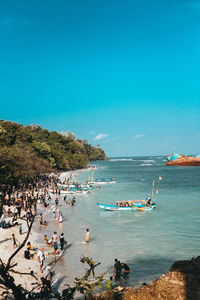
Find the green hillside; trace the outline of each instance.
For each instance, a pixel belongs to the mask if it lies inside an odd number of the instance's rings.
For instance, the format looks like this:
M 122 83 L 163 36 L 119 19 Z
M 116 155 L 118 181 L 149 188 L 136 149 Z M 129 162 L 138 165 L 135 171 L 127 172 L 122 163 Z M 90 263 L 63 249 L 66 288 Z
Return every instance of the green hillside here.
M 45 172 L 63 170 L 70 170 L 83 168 L 92 160 L 104 160 L 108 158 L 105 153 L 101 148 L 93 146 L 86 141 L 78 139 L 70 132 L 65 136 L 55 131 L 49 131 L 37 125 L 24 126 L 19 124 L 10 122 L 11 121 L 0 120 L 0 183 L 15 183 L 19 180 L 28 179 Z

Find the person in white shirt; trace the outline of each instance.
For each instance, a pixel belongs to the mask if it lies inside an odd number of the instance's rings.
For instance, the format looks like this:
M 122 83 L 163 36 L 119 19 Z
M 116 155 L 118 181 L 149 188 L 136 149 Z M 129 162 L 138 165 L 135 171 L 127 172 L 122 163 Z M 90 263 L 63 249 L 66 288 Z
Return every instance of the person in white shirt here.
M 40 265 L 40 271 L 43 272 L 42 268 L 43 268 L 45 257 L 44 253 L 44 249 L 42 247 L 38 252 L 38 258 Z

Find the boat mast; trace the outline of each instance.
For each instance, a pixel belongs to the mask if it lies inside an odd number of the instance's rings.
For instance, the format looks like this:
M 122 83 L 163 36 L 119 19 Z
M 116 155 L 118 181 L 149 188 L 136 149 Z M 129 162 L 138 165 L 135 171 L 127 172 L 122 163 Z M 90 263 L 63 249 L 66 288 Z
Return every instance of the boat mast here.
M 91 179 L 93 183 L 94 180 L 93 179 L 94 169 L 92 167 L 92 179 Z

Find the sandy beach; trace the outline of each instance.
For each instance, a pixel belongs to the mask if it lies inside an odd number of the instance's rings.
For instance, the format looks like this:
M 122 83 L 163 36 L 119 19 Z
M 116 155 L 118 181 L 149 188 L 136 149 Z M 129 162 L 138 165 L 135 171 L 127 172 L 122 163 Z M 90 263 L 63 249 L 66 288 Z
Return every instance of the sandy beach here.
M 18 263 L 14 269 L 17 272 L 29 273 L 33 271 L 35 276 L 37 280 L 32 276 L 30 275 L 23 275 L 12 273 L 16 284 L 20 284 L 26 289 L 30 291 L 34 286 L 38 282 L 36 281 L 40 282 L 40 278 L 44 275 L 40 272 L 40 268 L 38 258 L 38 252 L 41 247 L 44 248 L 45 259 L 44 268 L 49 264 L 52 266 L 58 258 L 54 256 L 53 251 L 53 247 L 48 246 L 45 242 L 44 235 L 47 234 L 47 227 L 52 223 L 56 220 L 52 220 L 52 215 L 53 207 L 55 207 L 55 203 L 56 195 L 51 194 L 51 198 L 50 205 L 44 209 L 44 205 L 38 202 L 37 207 L 37 214 L 34 221 L 28 240 L 31 244 L 32 250 L 29 252 L 34 255 L 33 259 L 28 260 L 24 258 L 24 252 L 26 249 L 26 245 L 22 248 L 12 260 L 12 264 Z M 17 242 L 17 247 L 22 243 L 26 236 L 28 229 L 26 220 L 18 218 L 18 225 L 6 229 L 0 228 L 0 257 L 5 264 L 6 264 L 10 256 L 14 253 L 17 248 L 13 248 L 13 243 L 12 234 L 14 234 Z M 73 171 L 71 172 L 64 172 L 59 175 L 62 180 L 69 177 L 71 173 L 74 179 L 78 171 Z M 46 220 L 48 224 L 48 226 L 44 226 L 39 224 L 39 220 L 40 213 L 44 214 L 43 221 Z M 12 221 L 12 217 L 9 217 L 7 213 L 8 209 L 6 204 L 3 209 L 6 221 Z M 53 289 L 53 284 L 57 282 L 59 278 L 58 279 L 56 275 L 53 279 L 52 287 Z M 19 233 L 19 226 L 22 225 L 22 234 Z M 12 204 L 11 209 L 13 213 L 14 207 Z M 22 209 L 22 218 L 25 213 Z M 48 237 L 51 239 L 52 235 Z M 57 218 L 56 221 L 57 224 Z
M 17 241 L 17 245 L 21 244 L 26 236 L 27 230 L 27 225 L 25 220 L 19 219 L 19 224 L 22 224 L 22 234 L 19 234 L 19 225 L 6 229 L 0 228 L 0 234 L 1 238 L 0 245 L 0 256 L 3 262 L 7 263 L 8 259 L 16 249 L 13 248 L 12 234 L 14 233 Z M 35 251 L 31 251 L 32 254 L 34 254 L 34 259 L 28 260 L 24 259 L 24 250 L 27 248 L 25 247 L 22 248 L 13 259 L 12 263 L 17 263 L 17 265 L 14 269 L 15 271 L 27 273 L 33 271 L 38 280 L 40 279 L 39 264 L 37 257 L 37 250 L 40 246 L 35 242 L 39 238 L 39 234 L 35 230 L 31 230 L 30 237 L 29 235 L 29 240 L 34 247 Z M 28 275 L 21 275 L 12 273 L 12 274 L 15 279 L 16 284 L 21 284 L 25 288 L 29 290 L 33 288 L 32 282 L 37 282 L 32 276 Z M 11 218 L 6 218 L 7 220 Z M 4 208 L 7 209 L 7 207 Z

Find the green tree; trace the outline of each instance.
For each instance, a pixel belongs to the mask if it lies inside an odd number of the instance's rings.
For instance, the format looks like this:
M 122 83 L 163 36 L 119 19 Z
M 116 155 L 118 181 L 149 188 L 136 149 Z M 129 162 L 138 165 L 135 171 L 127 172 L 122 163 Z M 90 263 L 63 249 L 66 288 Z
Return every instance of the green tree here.
M 0 180 L 1 184 L 17 184 L 18 181 L 27 179 L 32 178 L 37 175 L 46 173 L 46 172 L 50 171 L 50 167 L 48 161 L 45 160 L 37 156 L 31 148 L 27 146 L 21 145 L 15 145 L 11 147 L 4 146 L 0 148 Z

